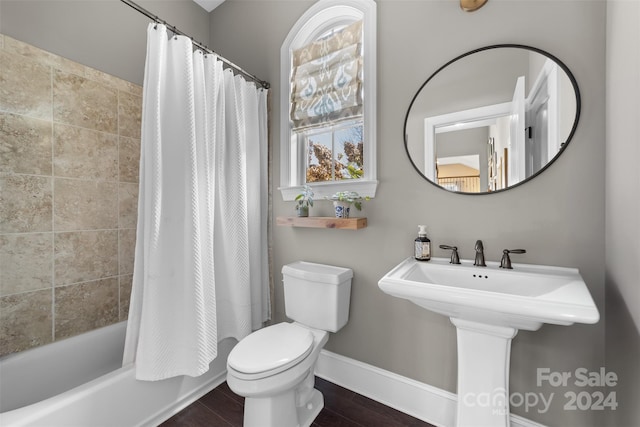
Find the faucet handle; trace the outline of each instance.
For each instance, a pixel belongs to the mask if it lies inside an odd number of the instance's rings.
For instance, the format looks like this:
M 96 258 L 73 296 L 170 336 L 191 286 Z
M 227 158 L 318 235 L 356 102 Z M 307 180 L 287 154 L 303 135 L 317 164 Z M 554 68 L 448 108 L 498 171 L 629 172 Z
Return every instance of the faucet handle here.
M 457 246 L 444 245 L 440 245 L 439 248 L 447 250 L 452 250 L 450 262 L 452 264 L 461 264 L 459 259 L 458 250 Z
M 501 261 L 500 268 L 511 269 L 513 268 L 511 264 L 511 262 L 509 254 L 511 253 L 518 254 L 522 254 L 526 253 L 526 249 L 504 249 L 503 252 L 502 260 Z

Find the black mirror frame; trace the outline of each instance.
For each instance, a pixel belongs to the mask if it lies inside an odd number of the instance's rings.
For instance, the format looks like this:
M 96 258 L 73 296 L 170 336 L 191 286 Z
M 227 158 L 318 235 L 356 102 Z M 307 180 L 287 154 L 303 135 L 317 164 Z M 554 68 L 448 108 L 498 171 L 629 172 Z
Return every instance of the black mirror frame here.
M 472 195 L 476 196 L 499 193 L 515 188 L 533 179 L 542 173 L 559 158 L 573 138 L 579 122 L 581 110 L 581 97 L 577 82 L 574 76 L 566 65 L 555 56 L 541 49 L 525 45 L 517 44 L 496 44 L 475 49 L 458 56 L 444 64 L 433 73 L 420 87 L 412 99 L 405 116 L 403 128 L 404 147 L 407 155 L 413 167 L 420 176 L 433 185 L 442 190 L 453 194 Z M 559 151 L 547 164 L 538 171 L 529 177 L 509 187 L 489 192 L 483 192 L 475 193 L 455 191 L 449 190 L 439 185 L 424 175 L 417 166 L 411 157 L 408 146 L 407 125 L 411 109 L 416 100 L 425 86 L 437 75 L 448 66 L 459 60 L 476 53 L 495 48 L 518 48 L 533 51 L 542 55 L 554 61 L 566 74 L 570 81 L 575 93 L 576 99 L 576 112 L 574 122 L 566 141 L 562 143 Z

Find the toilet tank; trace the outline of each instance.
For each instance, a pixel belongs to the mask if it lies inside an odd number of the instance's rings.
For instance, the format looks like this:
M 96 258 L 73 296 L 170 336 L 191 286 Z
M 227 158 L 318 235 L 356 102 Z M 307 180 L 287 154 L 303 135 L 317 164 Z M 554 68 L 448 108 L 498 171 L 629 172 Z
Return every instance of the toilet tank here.
M 290 319 L 312 328 L 332 332 L 337 332 L 347 323 L 349 312 L 351 284 L 353 274 L 352 269 L 300 261 L 289 264 L 282 267 L 286 314 Z

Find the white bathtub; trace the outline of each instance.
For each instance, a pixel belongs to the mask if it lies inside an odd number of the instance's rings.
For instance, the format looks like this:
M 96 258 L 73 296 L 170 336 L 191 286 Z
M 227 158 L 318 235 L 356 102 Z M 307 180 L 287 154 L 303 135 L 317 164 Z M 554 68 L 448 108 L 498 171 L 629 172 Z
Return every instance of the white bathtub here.
M 121 367 L 126 321 L 114 325 L 0 359 L 0 426 L 77 427 L 150 426 L 159 424 L 223 382 L 226 377 L 226 358 L 237 341 L 230 339 L 223 340 L 219 345 L 218 356 L 212 363 L 208 372 L 198 378 L 180 377 L 154 382 L 135 381 L 133 366 Z

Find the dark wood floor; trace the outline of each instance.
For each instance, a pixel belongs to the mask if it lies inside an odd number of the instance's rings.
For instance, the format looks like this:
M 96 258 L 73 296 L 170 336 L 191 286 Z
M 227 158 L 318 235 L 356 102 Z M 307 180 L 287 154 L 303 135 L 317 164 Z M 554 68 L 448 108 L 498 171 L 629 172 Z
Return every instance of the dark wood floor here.
M 316 377 L 316 388 L 323 393 L 325 402 L 324 408 L 313 423 L 311 427 L 407 427 L 411 426 L 434 427 L 429 424 L 324 380 Z M 165 427 L 242 427 L 243 415 L 243 398 L 234 394 L 228 387 L 226 383 L 224 383 L 203 397 L 171 418 L 160 426 Z

